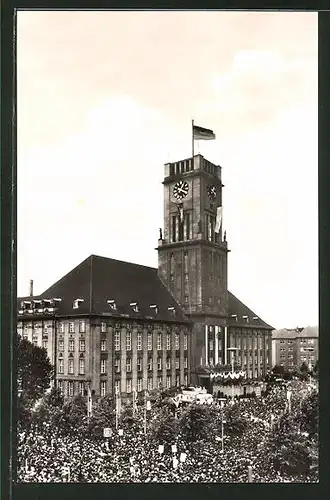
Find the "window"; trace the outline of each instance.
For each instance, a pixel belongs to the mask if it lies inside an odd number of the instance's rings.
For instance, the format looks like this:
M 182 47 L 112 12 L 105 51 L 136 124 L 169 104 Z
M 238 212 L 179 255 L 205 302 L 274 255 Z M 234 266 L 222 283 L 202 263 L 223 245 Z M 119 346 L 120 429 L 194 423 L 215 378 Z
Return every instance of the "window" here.
M 100 370 L 101 374 L 105 374 L 106 372 L 106 359 L 101 359 L 101 361 Z
M 171 358 L 167 358 L 166 363 L 166 368 L 167 370 L 171 369 Z
M 115 341 L 114 339 L 115 347 L 115 351 L 119 351 L 120 349 L 120 333 L 121 332 L 117 331 L 115 333 Z
M 185 283 L 188 283 L 189 279 L 188 278 L 188 273 L 185 273 L 184 278 Z
M 166 386 L 167 388 L 171 388 L 171 376 L 167 376 L 166 379 Z
M 74 394 L 74 386 L 72 381 L 69 381 L 68 384 L 68 396 L 73 396 Z
M 180 362 L 179 358 L 176 358 L 175 361 L 175 368 L 178 369 L 180 368 Z
M 283 344 L 286 342 L 284 340 L 280 340 L 280 343 Z
M 129 351 L 131 350 L 131 332 L 129 331 L 127 332 L 126 333 L 126 350 Z
M 84 358 L 80 358 L 79 361 L 79 374 L 82 375 L 85 373 L 85 362 Z
M 314 345 L 314 339 L 308 339 L 307 343 L 311 345 Z
M 101 351 L 106 351 L 106 340 L 101 340 Z
M 292 344 L 294 342 L 291 340 L 286 341 L 289 343 L 287 344 Z
M 115 358 L 114 366 L 115 370 L 115 373 L 120 373 L 120 360 L 119 358 Z
M 153 362 L 152 358 L 148 358 L 148 371 L 151 371 L 153 366 Z
M 142 350 L 142 334 L 143 333 L 139 332 L 137 334 L 137 350 Z
M 38 337 L 37 336 L 33 336 L 32 338 L 32 342 L 36 347 L 38 344 Z
M 175 242 L 176 240 L 176 224 L 177 216 L 175 215 L 176 216 L 172 216 L 172 242 Z
M 132 362 L 131 358 L 127 358 L 126 361 L 126 372 L 129 372 L 127 373 L 131 372 L 132 368 Z
M 132 391 L 132 381 L 131 379 L 127 379 L 126 382 L 126 393 L 131 393 Z
M 157 335 L 157 350 L 162 350 L 162 335 L 163 334 L 159 333 Z
M 214 363 L 213 357 L 210 357 L 209 360 L 209 365 L 211 365 L 211 367 Z
M 187 350 L 188 348 L 188 337 L 185 333 L 184 338 L 184 350 Z
M 80 321 L 79 324 L 79 330 L 81 333 L 85 333 L 85 321 Z
M 59 329 L 60 333 L 64 333 L 65 332 L 64 323 L 60 323 L 59 325 Z
M 120 389 L 120 380 L 115 380 L 115 394 L 119 394 L 121 392 Z
M 171 335 L 169 334 L 168 333 L 166 338 L 167 346 L 167 350 L 171 350 Z
M 148 390 L 152 390 L 153 388 L 153 379 L 150 377 L 148 377 L 147 382 L 147 388 Z
M 69 325 L 69 331 L 70 333 L 74 333 L 75 329 L 75 327 L 74 322 L 70 322 Z
M 160 389 L 161 389 L 163 384 L 162 383 L 162 377 L 158 377 L 157 380 L 157 388 Z
M 43 342 L 43 347 L 46 351 L 48 348 L 48 342 L 49 341 L 45 340 Z
M 152 334 L 150 333 L 148 333 L 147 342 L 147 348 L 149 351 L 152 350 Z
M 142 378 L 138 378 L 137 381 L 137 391 L 140 392 L 142 391 Z
M 162 370 L 162 358 L 158 357 L 157 362 L 157 368 L 158 370 Z
M 186 213 L 185 216 L 185 228 L 186 230 L 185 239 L 188 240 L 190 239 L 190 213 Z
M 209 343 L 209 349 L 212 350 L 213 350 L 213 340 L 210 340 Z
M 180 384 L 180 376 L 178 375 L 176 375 L 176 386 L 178 387 Z
M 64 372 L 64 361 L 63 359 L 59 359 L 58 366 L 58 373 L 63 374 Z
M 63 396 L 64 392 L 64 384 L 62 380 L 58 381 L 57 382 L 57 386 L 60 391 L 60 392 Z
M 102 333 L 106 333 L 107 329 L 107 326 L 105 322 L 101 322 L 101 331 Z
M 179 345 L 179 336 L 177 333 L 175 336 L 175 349 L 178 350 L 179 350 L 180 346 Z
M 84 352 L 85 350 L 85 341 L 84 339 L 80 339 L 79 342 L 79 350 L 80 352 Z
M 138 358 L 137 359 L 137 371 L 142 371 L 142 358 L 140 357 Z
M 68 373 L 70 374 L 74 374 L 74 360 L 73 358 L 69 358 L 68 361 Z
M 72 340 L 69 340 L 69 351 L 72 352 L 74 351 L 74 340 L 70 339 Z
M 82 396 L 86 395 L 85 394 L 85 386 L 84 382 L 79 382 L 79 394 Z
M 104 397 L 106 394 L 106 381 L 101 381 L 100 387 L 100 391 L 101 397 Z
M 188 359 L 186 356 L 184 359 L 184 368 L 188 368 Z

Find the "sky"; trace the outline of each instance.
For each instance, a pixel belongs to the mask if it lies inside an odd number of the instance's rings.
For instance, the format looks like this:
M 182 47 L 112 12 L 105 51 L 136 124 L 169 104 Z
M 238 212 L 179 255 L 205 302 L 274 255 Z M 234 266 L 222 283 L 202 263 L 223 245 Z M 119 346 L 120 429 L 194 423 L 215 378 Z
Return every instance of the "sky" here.
M 157 245 L 159 227 L 163 227 L 163 189 L 164 163 L 191 157 L 191 123 L 214 130 L 217 140 L 196 143 L 195 152 L 222 166 L 224 226 L 230 251 L 228 265 L 228 289 L 274 328 L 318 325 L 318 211 L 317 34 L 317 12 L 268 12 L 174 11 L 162 12 L 20 11 L 17 17 L 17 127 L 18 270 L 17 292 L 19 297 L 29 294 L 29 279 L 34 279 L 34 294 L 41 293 L 91 254 L 157 267 Z

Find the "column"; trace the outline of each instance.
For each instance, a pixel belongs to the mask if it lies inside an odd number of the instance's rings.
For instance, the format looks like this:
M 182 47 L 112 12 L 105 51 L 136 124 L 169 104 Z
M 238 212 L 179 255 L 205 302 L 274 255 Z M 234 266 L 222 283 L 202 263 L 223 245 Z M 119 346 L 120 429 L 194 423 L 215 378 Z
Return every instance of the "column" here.
M 224 364 L 227 365 L 228 363 L 227 357 L 228 339 L 228 328 L 226 325 L 224 328 Z
M 218 363 L 218 333 L 219 327 L 217 326 L 215 326 L 214 345 L 214 362 L 216 366 Z
M 205 363 L 207 366 L 208 362 L 208 325 L 205 325 Z

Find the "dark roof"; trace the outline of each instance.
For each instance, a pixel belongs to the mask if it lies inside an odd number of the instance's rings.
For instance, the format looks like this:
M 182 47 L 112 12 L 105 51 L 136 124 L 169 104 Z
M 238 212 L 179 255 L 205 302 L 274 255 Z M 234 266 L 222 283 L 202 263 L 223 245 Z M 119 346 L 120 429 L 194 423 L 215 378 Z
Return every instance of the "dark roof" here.
M 272 333 L 272 339 L 276 340 L 277 339 L 288 339 L 311 338 L 315 338 L 319 336 L 319 326 L 308 326 L 304 328 L 289 329 L 285 329 L 274 330 Z
M 144 266 L 103 257 L 91 255 L 52 286 L 42 293 L 39 297 L 44 299 L 57 297 L 62 299 L 58 308 L 58 314 L 63 315 L 84 314 L 101 314 L 113 312 L 106 300 L 114 300 L 117 307 L 116 314 L 128 315 L 132 318 L 147 318 L 163 321 L 182 322 L 189 321 L 173 297 L 160 280 L 156 269 Z M 73 303 L 74 299 L 83 299 L 77 310 L 73 309 Z M 138 303 L 139 312 L 134 313 L 131 303 Z M 157 304 L 158 311 L 157 315 L 154 309 L 149 307 Z M 175 315 L 167 308 L 174 307 L 176 311 Z
M 242 302 L 228 290 L 228 304 L 229 324 L 235 325 L 246 326 L 244 327 L 253 326 L 273 330 L 273 327 L 268 324 L 258 317 L 258 315 L 250 309 Z M 248 323 L 245 317 L 243 316 L 247 316 L 249 321 Z M 237 315 L 237 321 L 235 317 L 231 315 Z
M 150 317 L 161 321 L 186 322 L 188 319 L 172 295 L 159 278 L 157 269 L 136 264 L 98 256 L 92 255 L 85 260 L 40 295 L 18 299 L 18 308 L 20 308 L 20 301 L 25 300 L 57 298 L 62 299 L 58 306 L 58 314 L 63 315 L 96 314 L 112 313 L 107 300 L 114 300 L 117 307 L 116 314 L 123 314 L 137 318 Z M 260 327 L 273 330 L 273 328 L 261 319 L 257 315 L 230 292 L 228 292 L 229 323 L 233 325 Z M 78 309 L 73 309 L 73 303 L 74 299 L 83 299 Z M 134 313 L 130 304 L 135 301 L 139 307 L 139 313 Z M 150 307 L 152 305 L 158 305 L 158 314 Z M 167 309 L 175 306 L 176 315 Z M 237 320 L 230 316 L 237 314 Z M 248 315 L 249 323 L 243 317 Z

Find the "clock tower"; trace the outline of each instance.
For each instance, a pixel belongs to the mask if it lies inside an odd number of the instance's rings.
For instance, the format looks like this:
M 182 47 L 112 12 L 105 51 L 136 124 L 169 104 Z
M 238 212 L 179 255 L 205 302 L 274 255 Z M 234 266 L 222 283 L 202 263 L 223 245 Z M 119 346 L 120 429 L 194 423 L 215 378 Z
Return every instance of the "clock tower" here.
M 201 364 L 215 364 L 223 362 L 225 349 L 228 312 L 227 267 L 227 257 L 228 251 L 226 238 L 222 231 L 222 190 L 221 167 L 208 161 L 200 154 L 186 160 L 165 164 L 164 187 L 164 231 L 158 242 L 158 272 L 161 279 L 193 323 L 193 330 L 190 347 L 192 376 L 195 367 Z

